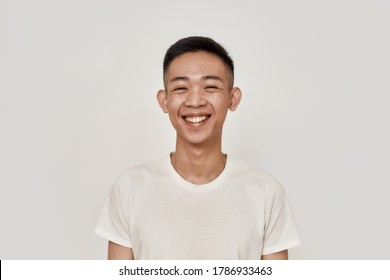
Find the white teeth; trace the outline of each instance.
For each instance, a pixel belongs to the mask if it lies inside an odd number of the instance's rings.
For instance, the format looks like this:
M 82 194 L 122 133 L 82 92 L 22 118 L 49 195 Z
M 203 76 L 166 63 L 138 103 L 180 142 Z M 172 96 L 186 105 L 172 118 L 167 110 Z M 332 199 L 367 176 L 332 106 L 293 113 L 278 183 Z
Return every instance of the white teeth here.
M 207 116 L 197 116 L 195 117 L 185 117 L 185 120 L 188 122 L 195 123 L 199 123 L 207 119 L 209 117 Z

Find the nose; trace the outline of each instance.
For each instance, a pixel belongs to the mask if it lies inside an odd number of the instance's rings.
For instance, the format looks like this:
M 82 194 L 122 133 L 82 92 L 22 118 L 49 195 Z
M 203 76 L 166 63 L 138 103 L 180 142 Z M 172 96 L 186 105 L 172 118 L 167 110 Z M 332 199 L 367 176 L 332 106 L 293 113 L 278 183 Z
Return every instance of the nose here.
M 198 107 L 206 105 L 206 102 L 204 94 L 202 91 L 202 90 L 195 88 L 196 89 L 192 89 L 188 94 L 185 103 L 186 106 L 191 107 Z

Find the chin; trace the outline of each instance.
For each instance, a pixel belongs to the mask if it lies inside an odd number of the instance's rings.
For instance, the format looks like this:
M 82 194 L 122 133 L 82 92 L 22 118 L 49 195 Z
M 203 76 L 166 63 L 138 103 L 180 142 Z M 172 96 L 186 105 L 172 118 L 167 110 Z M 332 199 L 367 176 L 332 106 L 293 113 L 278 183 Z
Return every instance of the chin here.
M 207 139 L 186 139 L 185 141 L 190 144 L 195 145 L 203 145 L 201 144 L 207 143 Z
M 182 138 L 183 141 L 189 144 L 196 145 L 206 145 L 209 143 L 216 143 L 215 138 L 214 138 L 210 136 L 202 135 L 203 136 L 199 135 L 200 136 L 191 137 L 189 136 Z

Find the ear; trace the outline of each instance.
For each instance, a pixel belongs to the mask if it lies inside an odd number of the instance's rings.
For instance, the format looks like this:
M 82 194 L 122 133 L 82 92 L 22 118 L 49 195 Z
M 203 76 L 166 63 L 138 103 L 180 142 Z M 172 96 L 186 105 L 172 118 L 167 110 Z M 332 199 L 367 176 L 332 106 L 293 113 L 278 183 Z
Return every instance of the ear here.
M 166 91 L 161 89 L 161 90 L 158 91 L 157 96 L 157 100 L 161 109 L 162 109 L 164 113 L 166 113 L 168 112 L 167 99 L 167 93 Z
M 233 87 L 231 90 L 231 102 L 229 107 L 230 111 L 235 111 L 240 103 L 242 95 L 241 90 L 237 87 Z

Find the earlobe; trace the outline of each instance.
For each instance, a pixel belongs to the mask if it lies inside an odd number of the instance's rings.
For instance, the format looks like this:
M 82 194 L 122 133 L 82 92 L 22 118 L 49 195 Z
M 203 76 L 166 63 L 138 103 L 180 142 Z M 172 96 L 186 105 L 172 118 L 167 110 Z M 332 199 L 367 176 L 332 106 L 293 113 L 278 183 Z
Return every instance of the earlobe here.
M 161 89 L 161 90 L 158 91 L 157 96 L 157 100 L 161 109 L 164 111 L 162 112 L 168 113 L 167 99 L 167 95 L 166 91 Z
M 231 97 L 231 102 L 229 108 L 230 111 L 235 111 L 240 103 L 242 96 L 241 90 L 237 87 L 233 87 L 235 88 L 232 88 Z

